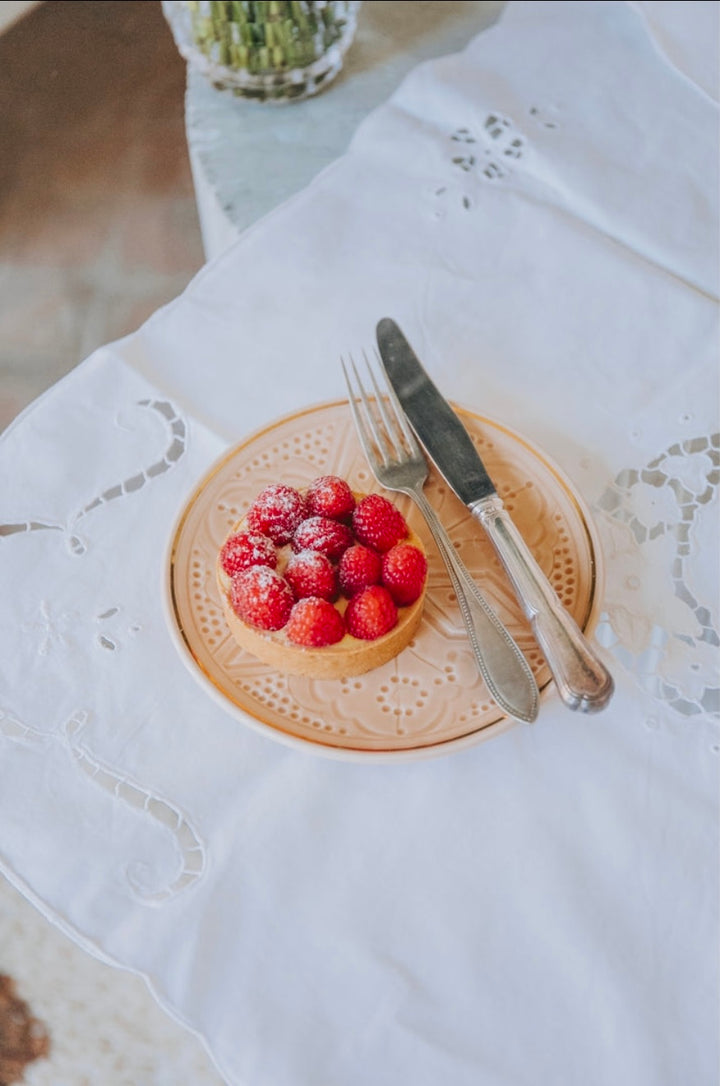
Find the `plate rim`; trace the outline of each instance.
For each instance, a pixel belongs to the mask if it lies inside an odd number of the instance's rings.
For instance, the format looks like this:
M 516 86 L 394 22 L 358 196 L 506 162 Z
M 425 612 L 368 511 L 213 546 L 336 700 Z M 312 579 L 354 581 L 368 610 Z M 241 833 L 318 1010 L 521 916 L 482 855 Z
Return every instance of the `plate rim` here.
M 458 752 L 511 730 L 519 723 L 498 709 L 499 717 L 463 735 L 416 747 L 370 749 L 329 744 L 320 737 L 301 736 L 269 723 L 234 701 L 219 687 L 196 656 L 184 633 L 178 612 L 173 578 L 174 560 L 181 532 L 197 500 L 212 480 L 237 453 L 269 432 L 305 416 L 348 404 L 346 397 L 314 403 L 276 417 L 230 445 L 212 461 L 185 497 L 173 521 L 163 554 L 162 567 L 162 602 L 165 621 L 173 643 L 184 665 L 217 705 L 234 718 L 260 735 L 291 748 L 337 760 L 362 764 L 418 761 Z M 597 624 L 604 580 L 599 534 L 587 505 L 564 470 L 539 447 L 506 424 L 451 400 L 453 410 L 500 431 L 521 445 L 553 475 L 563 488 L 583 527 L 590 552 L 590 587 L 587 611 L 579 627 L 587 635 Z M 539 689 L 541 707 L 553 682 L 550 677 Z

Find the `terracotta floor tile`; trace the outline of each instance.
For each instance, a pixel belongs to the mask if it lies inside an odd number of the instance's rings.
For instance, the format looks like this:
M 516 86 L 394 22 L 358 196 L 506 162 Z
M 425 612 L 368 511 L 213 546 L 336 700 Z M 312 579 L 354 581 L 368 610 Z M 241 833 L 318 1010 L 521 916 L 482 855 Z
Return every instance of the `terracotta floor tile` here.
M 98 197 L 83 196 L 75 191 L 69 199 L 61 194 L 52 195 L 50 191 L 40 193 L 29 186 L 23 193 L 15 192 L 5 201 L 0 202 L 0 259 L 5 266 L 66 268 L 87 266 L 97 260 L 113 228 L 113 220 L 107 213 L 106 201 Z
M 47 0 L 0 37 L 0 429 L 9 422 L 12 415 L 101 344 L 134 331 L 157 307 L 177 296 L 204 261 L 187 148 L 184 118 L 185 68 L 158 3 L 138 0 L 90 3 L 79 0 Z
M 52 268 L 31 267 L 9 268 L 5 265 L 0 274 L 0 357 L 8 364 L 15 358 L 61 355 L 66 356 L 78 349 L 87 307 L 91 300 L 91 290 L 81 277 L 59 274 Z
M 124 266 L 129 270 L 140 266 L 163 275 L 192 274 L 198 265 L 192 220 L 196 217 L 196 205 L 190 197 L 184 202 L 176 198 L 171 204 L 162 198 L 154 199 L 144 194 L 142 198 L 136 200 L 124 223 L 121 238 L 121 258 Z

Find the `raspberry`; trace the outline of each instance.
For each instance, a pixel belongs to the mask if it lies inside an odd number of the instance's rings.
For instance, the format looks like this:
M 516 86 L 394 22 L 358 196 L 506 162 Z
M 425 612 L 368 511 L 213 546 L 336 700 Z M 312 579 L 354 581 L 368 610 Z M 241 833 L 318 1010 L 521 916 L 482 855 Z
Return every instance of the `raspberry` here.
M 270 631 L 282 628 L 287 622 L 295 599 L 289 585 L 277 571 L 265 566 L 254 566 L 235 574 L 231 581 L 230 596 L 233 609 L 240 619 L 257 628 Z
M 359 591 L 349 602 L 345 615 L 347 630 L 352 636 L 364 640 L 375 640 L 389 631 L 397 624 L 398 618 L 397 608 L 388 590 L 380 585 L 373 585 Z
M 307 597 L 300 600 L 294 605 L 287 625 L 286 632 L 289 639 L 296 644 L 308 647 L 323 647 L 340 641 L 346 632 L 343 617 L 329 601 L 315 597 Z
M 407 605 L 413 602 L 421 595 L 427 571 L 427 562 L 424 554 L 415 546 L 401 542 L 385 553 L 382 558 L 382 583 L 388 590 L 397 605 Z
M 239 532 L 228 537 L 222 547 L 220 554 L 221 565 L 226 574 L 230 576 L 253 565 L 259 565 L 275 568 L 277 564 L 277 555 L 275 547 L 271 539 L 267 536 L 248 532 Z
M 378 494 L 369 494 L 357 504 L 352 521 L 356 537 L 359 542 L 381 552 L 389 550 L 409 534 L 408 526 L 403 516 L 388 499 Z
M 271 484 L 263 489 L 254 501 L 247 514 L 247 524 L 250 531 L 269 536 L 278 546 L 290 542 L 294 532 L 306 515 L 306 501 L 295 488 L 282 484 Z
M 291 588 L 296 599 L 307 597 L 318 597 L 329 601 L 336 600 L 338 593 L 337 576 L 334 566 L 324 553 L 312 550 L 305 550 L 291 556 L 285 571 L 285 577 Z
M 336 520 L 344 520 L 348 518 L 355 508 L 356 503 L 354 495 L 347 482 L 338 476 L 327 475 L 316 478 L 311 484 L 306 493 L 308 514 L 327 517 Z
M 382 558 L 378 553 L 360 544 L 354 544 L 344 551 L 340 559 L 338 567 L 338 576 L 340 588 L 345 596 L 351 597 L 364 588 L 380 582 L 382 567 Z
M 312 516 L 303 521 L 296 530 L 292 540 L 292 548 L 296 553 L 306 549 L 318 551 L 326 555 L 330 560 L 336 560 L 353 541 L 352 532 L 347 526 L 325 517 L 317 516 Z

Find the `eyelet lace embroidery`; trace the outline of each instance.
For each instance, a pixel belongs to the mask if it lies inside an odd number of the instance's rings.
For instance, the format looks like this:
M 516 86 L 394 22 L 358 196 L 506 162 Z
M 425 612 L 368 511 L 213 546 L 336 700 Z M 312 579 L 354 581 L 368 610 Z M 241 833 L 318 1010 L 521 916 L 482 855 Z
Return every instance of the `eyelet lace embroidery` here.
M 498 112 L 489 112 L 484 118 L 479 128 L 457 127 L 448 137 L 453 146 L 450 151 L 450 163 L 455 169 L 469 176 L 476 176 L 485 181 L 493 182 L 507 179 L 517 164 L 527 155 L 529 144 L 528 135 L 511 119 Z M 552 130 L 560 128 L 556 110 L 531 106 L 528 110 L 529 123 L 537 128 Z M 468 211 L 473 207 L 472 195 L 462 186 L 460 196 L 462 207 Z M 435 197 L 440 197 L 449 193 L 448 185 L 443 185 L 434 190 Z
M 145 904 L 160 904 L 192 886 L 204 873 L 206 862 L 205 846 L 187 817 L 173 803 L 96 757 L 83 737 L 83 730 L 91 714 L 89 709 L 79 710 L 56 731 L 43 731 L 26 723 L 12 709 L 0 707 L 0 738 L 34 749 L 46 749 L 50 744 L 60 743 L 80 771 L 96 785 L 171 835 L 180 857 L 180 869 L 169 883 L 157 886 L 150 870 L 138 862 L 127 864 L 126 876 L 133 894 Z M 164 420 L 168 431 L 168 440 L 163 453 L 138 472 L 104 490 L 61 524 L 33 518 L 0 525 L 0 539 L 7 544 L 32 532 L 49 530 L 60 532 L 73 556 L 81 557 L 87 554 L 88 546 L 75 531 L 76 525 L 107 503 L 131 496 L 163 476 L 180 460 L 186 449 L 187 425 L 168 401 L 143 398 L 135 406 L 154 411 Z M 52 603 L 41 599 L 36 617 L 21 627 L 23 635 L 34 638 L 38 655 L 67 651 L 76 615 L 54 615 Z M 113 653 L 120 647 L 125 636 L 139 634 L 142 628 L 137 622 L 124 620 L 120 606 L 108 606 L 95 616 L 97 648 Z
M 86 505 L 70 517 L 64 525 L 37 519 L 28 519 L 20 522 L 0 524 L 0 539 L 27 532 L 50 530 L 61 532 L 71 553 L 81 555 L 85 553 L 86 543 L 73 531 L 78 522 L 106 503 L 133 494 L 170 469 L 182 456 L 185 450 L 187 429 L 186 424 L 177 414 L 171 404 L 165 400 L 139 400 L 137 406 L 153 410 L 166 420 L 169 431 L 169 441 L 162 456 L 134 475 L 109 487 L 96 496 Z
M 720 689 L 717 682 L 717 650 L 720 640 L 708 603 L 695 597 L 689 567 L 693 533 L 698 517 L 715 497 L 720 476 L 717 434 L 674 443 L 643 468 L 621 471 L 599 500 L 595 510 L 606 527 L 606 551 L 615 567 L 626 566 L 618 596 L 601 616 L 596 636 L 646 691 L 681 715 L 720 717 Z M 492 183 L 508 179 L 530 152 L 529 138 L 512 119 L 497 112 L 487 113 L 479 127 L 457 126 L 449 136 L 451 167 L 463 177 Z M 661 557 L 652 556 L 667 567 L 673 588 L 673 623 L 649 618 L 657 609 L 657 600 L 642 600 L 643 566 L 650 550 L 663 552 Z M 527 111 L 527 126 L 552 131 L 561 128 L 558 108 L 532 106 Z M 463 209 L 473 208 L 472 187 L 462 181 L 433 189 L 435 198 L 458 195 Z M 435 217 L 444 216 L 436 204 Z
M 69 754 L 78 768 L 98 786 L 114 797 L 153 821 L 157 826 L 170 833 L 180 857 L 180 868 L 173 880 L 167 885 L 153 885 L 151 871 L 143 863 L 130 863 L 126 869 L 126 876 L 134 894 L 146 904 L 160 904 L 188 888 L 203 875 L 206 864 L 206 854 L 204 844 L 190 822 L 177 806 L 96 758 L 83 738 L 83 730 L 89 718 L 88 710 L 79 710 L 64 724 L 59 733 L 41 731 L 23 722 L 13 713 L 0 707 L 0 736 L 29 748 L 45 749 L 52 744 L 60 743 Z
M 709 606 L 694 593 L 690 565 L 698 519 L 712 504 L 720 479 L 720 433 L 674 443 L 642 468 L 621 471 L 594 507 L 604 528 L 606 554 L 613 576 L 607 607 L 597 629 L 598 640 L 609 649 L 646 692 L 684 716 L 720 717 L 720 690 L 717 681 L 719 635 Z M 650 560 L 665 565 L 674 594 L 662 602 L 644 596 L 643 565 Z M 663 606 L 662 621 L 657 616 L 658 605 Z

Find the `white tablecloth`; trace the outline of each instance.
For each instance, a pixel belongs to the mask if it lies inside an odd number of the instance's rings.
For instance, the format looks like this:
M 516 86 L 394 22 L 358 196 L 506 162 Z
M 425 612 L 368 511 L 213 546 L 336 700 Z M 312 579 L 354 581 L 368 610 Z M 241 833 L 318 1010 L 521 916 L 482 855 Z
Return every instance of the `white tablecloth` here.
M 717 890 L 718 654 L 717 121 L 712 4 L 582 3 L 511 3 L 498 24 L 456 55 L 421 65 L 359 129 L 349 152 L 301 194 L 262 220 L 134 335 L 97 352 L 26 411 L 1 439 L 0 859 L 6 876 L 88 949 L 145 976 L 163 1005 L 203 1036 L 228 1083 L 246 1086 L 530 1086 L 581 1082 L 590 1086 L 711 1086 L 717 1073 Z M 287 412 L 344 395 L 337 357 L 372 343 L 375 322 L 387 314 L 399 320 L 447 396 L 512 426 L 558 462 L 594 513 L 605 564 L 605 594 L 597 638 L 617 680 L 617 696 L 599 717 L 578 717 L 549 694 L 537 722 L 452 756 L 399 765 L 346 764 L 288 748 L 244 727 L 205 694 L 178 656 L 163 617 L 160 586 L 169 531 L 192 486 L 226 445 Z

